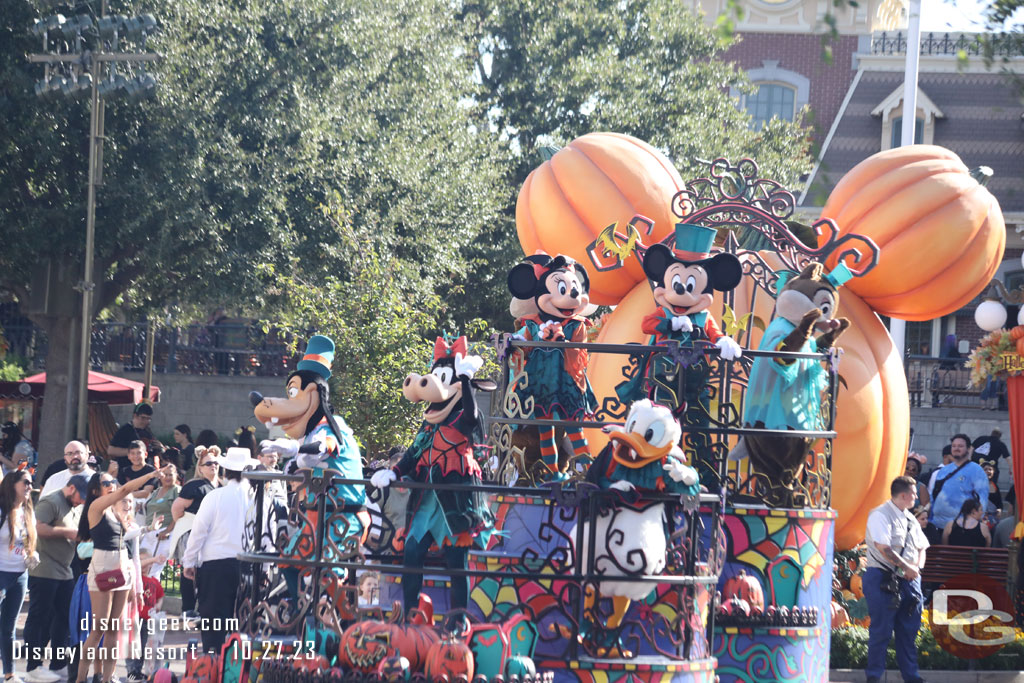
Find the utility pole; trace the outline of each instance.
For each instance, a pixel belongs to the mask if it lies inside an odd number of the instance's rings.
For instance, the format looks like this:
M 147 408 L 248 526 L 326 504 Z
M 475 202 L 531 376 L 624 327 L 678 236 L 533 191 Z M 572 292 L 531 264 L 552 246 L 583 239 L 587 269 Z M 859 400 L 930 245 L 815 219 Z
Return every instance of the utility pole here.
M 76 433 L 78 439 L 87 440 L 88 379 L 93 309 L 96 190 L 102 183 L 102 157 L 104 134 L 105 99 L 126 96 L 134 102 L 154 96 L 156 79 L 145 71 L 131 78 L 119 73 L 118 66 L 129 70 L 134 65 L 157 61 L 159 54 L 145 52 L 145 37 L 157 30 L 157 24 L 151 14 L 130 18 L 120 15 L 107 15 L 107 0 L 100 0 L 98 13 L 89 2 L 76 5 L 76 10 L 85 9 L 70 20 L 59 14 L 37 21 L 31 31 L 42 38 L 43 53 L 28 55 L 29 62 L 45 64 L 44 79 L 36 84 L 36 94 L 45 99 L 66 95 L 80 100 L 87 92 L 90 96 L 90 119 L 86 222 L 86 240 L 82 281 L 79 286 L 82 293 L 81 336 Z M 120 41 L 125 40 L 138 46 L 140 51 L 121 51 Z
M 917 93 L 920 47 L 921 0 L 909 0 L 908 37 L 906 51 L 903 100 L 901 139 L 901 146 L 914 145 L 917 103 Z M 906 350 L 906 321 L 891 317 L 890 324 L 890 333 L 902 363 Z

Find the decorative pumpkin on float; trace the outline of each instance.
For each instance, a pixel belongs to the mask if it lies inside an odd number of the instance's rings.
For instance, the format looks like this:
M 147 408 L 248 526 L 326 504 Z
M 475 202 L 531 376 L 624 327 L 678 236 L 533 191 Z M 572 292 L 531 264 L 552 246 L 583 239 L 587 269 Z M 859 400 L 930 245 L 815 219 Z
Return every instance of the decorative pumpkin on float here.
M 385 659 L 398 655 L 407 659 L 411 670 L 416 671 L 421 669 L 431 647 L 439 641 L 439 635 L 429 626 L 404 621 L 400 603 L 395 603 L 392 614 L 392 621 L 386 622 L 374 620 L 359 621 L 347 628 L 342 635 L 339 647 L 339 657 L 343 665 L 363 673 L 374 673 Z
M 461 637 L 454 634 L 449 634 L 431 647 L 427 655 L 424 672 L 428 680 L 432 681 L 441 676 L 446 676 L 448 681 L 454 681 L 457 677 L 464 676 L 468 681 L 473 679 L 475 669 L 473 656 L 470 649 Z
M 844 175 L 830 194 L 821 214 L 837 222 L 841 235 L 853 233 L 871 237 L 881 249 L 879 264 L 865 276 L 849 282 L 846 286 L 879 314 L 918 322 L 945 316 L 963 307 L 987 286 L 1002 260 L 1005 244 L 1005 223 L 997 201 L 953 151 L 933 145 L 912 145 L 887 150 L 870 156 Z
M 723 586 L 722 593 L 724 599 L 740 598 L 746 601 L 752 609 L 764 610 L 764 598 L 763 589 L 757 578 L 747 574 L 745 570 L 741 569 L 738 574 L 728 579 Z
M 851 325 L 838 344 L 844 352 L 838 369 L 846 385 L 840 384 L 835 429 L 838 435 L 833 442 L 832 481 L 844 484 L 832 487 L 831 505 L 838 513 L 835 529 L 836 549 L 850 549 L 862 540 L 867 517 L 871 509 L 887 500 L 890 481 L 902 473 L 909 433 L 909 399 L 902 364 L 887 331 L 873 311 L 858 297 L 847 289 L 841 295 L 838 316 L 850 319 Z M 652 305 L 650 289 L 646 282 L 640 282 L 628 293 L 606 320 L 596 341 L 609 344 L 646 343 L 646 336 L 641 333 L 641 321 Z M 606 397 L 615 396 L 614 387 L 623 380 L 622 371 L 627 356 L 617 354 L 594 354 L 587 373 L 599 403 Z M 775 300 L 746 275 L 734 291 L 734 312 L 737 319 L 751 311 L 766 325 L 771 320 Z M 738 340 L 746 348 L 756 348 L 763 331 L 751 324 Z M 593 452 L 599 452 L 609 437 L 597 429 L 590 429 L 586 436 Z M 780 258 L 772 252 L 759 252 L 760 258 L 776 271 L 784 267 Z M 708 311 L 720 317 L 725 311 L 719 294 Z M 751 255 L 741 255 L 741 261 L 753 259 Z
M 676 221 L 671 209 L 671 199 L 684 185 L 673 164 L 661 153 L 643 141 L 624 134 L 597 132 L 575 139 L 530 173 L 519 192 L 516 209 L 516 227 L 525 255 L 538 251 L 569 256 L 591 269 L 587 249 L 611 223 L 618 223 L 618 231 L 627 236 L 627 223 L 639 213 L 653 221 L 653 231 L 640 231 L 639 236 L 646 245 L 664 239 L 671 231 Z M 595 271 L 591 276 L 590 296 L 593 304 L 614 305 L 635 283 L 647 280 L 639 263 L 629 248 L 622 256 L 624 267 L 608 272 Z

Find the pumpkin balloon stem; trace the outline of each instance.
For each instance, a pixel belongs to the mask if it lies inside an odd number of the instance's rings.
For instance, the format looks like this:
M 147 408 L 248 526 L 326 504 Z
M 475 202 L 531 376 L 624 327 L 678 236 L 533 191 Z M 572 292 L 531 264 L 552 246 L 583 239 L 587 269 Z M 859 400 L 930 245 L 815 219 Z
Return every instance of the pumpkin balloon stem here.
M 561 148 L 554 146 L 543 146 L 539 148 L 538 152 L 543 161 L 550 161 L 553 157 Z
M 975 179 L 978 183 L 984 187 L 992 177 L 994 174 L 993 169 L 987 166 L 980 166 L 970 171 L 970 176 Z

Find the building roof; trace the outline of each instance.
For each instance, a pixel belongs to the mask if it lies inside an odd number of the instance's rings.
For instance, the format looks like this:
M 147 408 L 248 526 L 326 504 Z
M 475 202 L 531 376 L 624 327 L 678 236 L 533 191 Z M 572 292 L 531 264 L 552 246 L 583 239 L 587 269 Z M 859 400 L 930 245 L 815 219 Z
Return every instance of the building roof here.
M 1002 74 L 956 73 L 933 73 L 919 73 L 919 88 L 946 116 L 935 120 L 933 144 L 943 146 L 957 153 L 968 167 L 989 166 L 995 172 L 987 187 L 998 199 L 1004 213 L 1024 212 L 1024 104 L 1011 77 Z M 902 72 L 865 70 L 855 82 L 847 104 L 824 147 L 820 162 L 809 181 L 810 187 L 802 203 L 809 206 L 822 206 L 825 198 L 841 177 L 863 159 L 882 149 L 882 117 L 871 113 L 904 81 Z

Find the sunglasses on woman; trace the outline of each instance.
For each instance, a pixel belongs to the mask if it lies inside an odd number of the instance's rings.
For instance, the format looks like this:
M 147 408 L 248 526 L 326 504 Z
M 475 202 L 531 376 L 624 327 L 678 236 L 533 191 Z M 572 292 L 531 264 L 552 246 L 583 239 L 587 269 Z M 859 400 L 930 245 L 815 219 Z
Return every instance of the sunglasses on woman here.
M 116 481 L 111 479 L 107 479 L 109 480 L 101 480 L 101 482 L 100 483 L 102 487 L 108 487 L 116 485 Z

